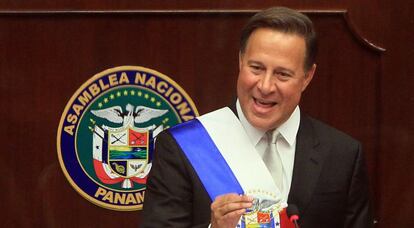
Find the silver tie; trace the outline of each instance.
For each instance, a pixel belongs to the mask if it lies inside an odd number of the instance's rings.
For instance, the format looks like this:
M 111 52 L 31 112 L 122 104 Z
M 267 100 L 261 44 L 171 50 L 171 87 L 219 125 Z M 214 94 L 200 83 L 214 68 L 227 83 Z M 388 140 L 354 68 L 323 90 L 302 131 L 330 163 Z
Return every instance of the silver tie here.
M 271 174 L 277 186 L 282 193 L 283 191 L 283 168 L 280 156 L 277 149 L 277 141 L 280 137 L 280 133 L 276 130 L 272 132 L 268 132 L 268 136 L 269 142 L 267 149 L 263 156 L 263 160 Z

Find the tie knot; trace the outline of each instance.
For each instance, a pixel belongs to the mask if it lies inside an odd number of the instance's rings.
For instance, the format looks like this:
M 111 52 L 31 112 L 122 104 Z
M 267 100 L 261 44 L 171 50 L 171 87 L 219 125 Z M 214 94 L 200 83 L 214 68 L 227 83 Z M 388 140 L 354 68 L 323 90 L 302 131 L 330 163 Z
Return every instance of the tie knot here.
M 270 131 L 268 132 L 269 140 L 270 140 L 269 143 L 274 144 L 276 143 L 278 138 L 280 134 L 280 132 L 276 130 L 272 130 L 274 131 Z

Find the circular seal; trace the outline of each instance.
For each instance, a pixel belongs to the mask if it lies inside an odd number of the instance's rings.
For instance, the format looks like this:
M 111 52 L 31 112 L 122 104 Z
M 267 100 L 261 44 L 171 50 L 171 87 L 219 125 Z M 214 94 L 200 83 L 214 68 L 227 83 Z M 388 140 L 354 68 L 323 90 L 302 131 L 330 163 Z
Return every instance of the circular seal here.
M 125 211 L 142 209 L 144 198 L 147 176 L 151 168 L 152 154 L 156 135 L 165 129 L 198 116 L 198 112 L 192 100 L 182 88 L 167 76 L 147 68 L 135 66 L 122 66 L 109 69 L 95 75 L 82 85 L 71 98 L 67 104 L 61 118 L 57 135 L 57 151 L 60 164 L 67 179 L 74 189 L 85 198 L 95 204 L 108 209 Z

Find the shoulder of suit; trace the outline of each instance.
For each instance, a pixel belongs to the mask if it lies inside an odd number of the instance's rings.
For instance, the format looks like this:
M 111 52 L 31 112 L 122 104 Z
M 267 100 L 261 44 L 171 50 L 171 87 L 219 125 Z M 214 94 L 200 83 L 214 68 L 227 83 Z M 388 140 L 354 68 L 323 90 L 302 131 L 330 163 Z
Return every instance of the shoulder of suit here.
M 359 146 L 360 142 L 351 136 L 346 133 L 335 128 L 321 121 L 305 115 L 304 115 L 300 118 L 303 118 L 308 121 L 312 126 L 315 133 L 318 137 L 320 141 L 328 141 L 334 143 L 340 143 L 340 144 L 344 143 L 350 145 Z

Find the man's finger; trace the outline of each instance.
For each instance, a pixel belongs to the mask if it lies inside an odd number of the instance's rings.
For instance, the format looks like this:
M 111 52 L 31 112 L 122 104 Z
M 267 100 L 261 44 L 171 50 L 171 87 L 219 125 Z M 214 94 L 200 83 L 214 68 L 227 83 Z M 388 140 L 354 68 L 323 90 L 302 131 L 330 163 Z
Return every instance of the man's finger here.
M 230 214 L 232 214 L 237 211 L 240 212 L 244 213 L 245 209 L 249 208 L 252 206 L 252 202 L 253 198 L 250 196 L 241 195 L 235 194 L 228 194 L 217 197 L 216 200 L 212 203 L 211 208 L 211 210 L 214 216 L 218 218 Z
M 229 213 L 228 213 L 223 217 L 228 218 L 230 219 L 231 218 L 235 219 L 233 218 L 237 218 L 237 222 L 239 220 L 241 216 L 245 213 L 246 209 L 238 209 L 240 210 L 233 211 Z
M 221 195 L 217 197 L 216 198 L 213 203 L 215 202 L 218 204 L 223 204 L 231 202 L 243 202 L 243 201 L 247 202 L 251 202 L 253 199 L 253 197 L 246 195 L 241 195 L 233 193 L 229 193 L 231 194 L 227 194 Z

